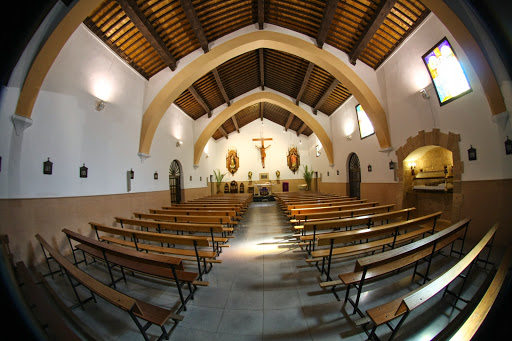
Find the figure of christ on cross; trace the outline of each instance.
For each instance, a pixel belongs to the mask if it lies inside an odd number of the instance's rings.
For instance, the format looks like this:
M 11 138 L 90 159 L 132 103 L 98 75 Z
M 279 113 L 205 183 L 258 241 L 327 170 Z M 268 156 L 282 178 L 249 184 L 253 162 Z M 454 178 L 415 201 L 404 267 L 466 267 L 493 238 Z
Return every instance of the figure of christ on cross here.
M 261 141 L 261 147 L 260 147 L 256 145 L 256 149 L 257 147 L 260 151 L 261 155 L 261 159 L 263 168 L 265 168 L 265 160 L 266 154 L 265 150 L 271 146 L 269 145 L 265 147 L 264 145 L 264 141 L 267 140 L 272 140 L 272 138 L 266 138 L 260 137 L 262 138 L 253 139 L 253 141 Z

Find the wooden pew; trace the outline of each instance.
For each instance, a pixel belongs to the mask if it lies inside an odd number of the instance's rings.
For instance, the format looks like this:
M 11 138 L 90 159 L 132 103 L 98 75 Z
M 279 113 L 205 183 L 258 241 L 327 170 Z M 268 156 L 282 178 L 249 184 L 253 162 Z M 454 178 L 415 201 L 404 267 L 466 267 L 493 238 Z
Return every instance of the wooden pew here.
M 232 218 L 230 219 L 237 220 L 237 212 L 232 210 L 200 210 L 190 209 L 192 210 L 184 209 L 175 209 L 177 210 L 171 209 L 149 209 L 150 214 L 178 215 L 190 215 L 213 216 L 227 216 Z
M 206 264 L 209 263 L 212 268 L 212 263 L 221 263 L 221 260 L 216 259 L 218 253 L 215 249 L 211 251 L 200 248 L 211 248 L 210 240 L 204 236 L 193 236 L 174 235 L 163 233 L 158 233 L 139 231 L 127 228 L 119 228 L 97 223 L 89 222 L 90 226 L 96 233 L 98 240 L 133 248 L 139 251 L 148 251 L 179 256 L 182 260 L 193 261 L 197 263 L 200 281 L 202 278 L 202 274 L 210 271 Z M 117 236 L 130 238 L 130 240 L 121 239 L 117 237 L 99 234 L 100 231 Z M 146 242 L 156 242 L 161 244 L 161 246 L 149 244 Z M 193 249 L 181 248 L 176 246 L 184 246 L 193 247 Z M 165 247 L 164 244 L 171 245 L 175 247 Z M 201 270 L 201 263 L 205 264 Z
M 121 224 L 121 228 L 125 225 L 139 226 L 139 227 L 148 229 L 151 228 L 160 233 L 164 230 L 174 231 L 184 233 L 184 232 L 205 233 L 209 234 L 209 240 L 211 241 L 213 250 L 221 254 L 221 247 L 230 247 L 226 243 L 229 239 L 224 235 L 233 229 L 225 227 L 221 224 L 180 223 L 168 222 L 161 221 L 145 220 L 130 218 L 114 217 L 115 221 Z M 221 234 L 221 236 L 215 235 L 217 234 Z
M 318 213 L 322 212 L 339 211 L 347 208 L 358 207 L 357 205 L 364 205 L 359 207 L 365 207 L 374 206 L 378 204 L 378 202 L 369 202 L 369 204 L 365 198 L 360 200 L 352 200 L 341 204 L 330 206 L 322 206 L 310 208 L 301 208 L 293 209 L 288 212 L 290 212 L 288 216 L 291 218 L 295 218 L 295 215 L 301 214 Z
M 385 212 L 346 218 L 309 222 L 305 222 L 302 228 L 303 233 L 300 239 L 303 242 L 309 243 L 309 251 L 314 250 L 314 242 L 317 237 L 317 233 L 327 230 L 331 231 L 338 229 L 345 228 L 347 231 L 350 227 L 351 230 L 353 226 L 365 226 L 370 229 L 379 220 L 383 226 L 385 220 L 388 225 L 390 220 L 396 221 L 398 220 L 402 221 L 410 219 L 411 212 L 413 212 L 417 209 L 413 208 L 407 208 L 399 210 Z M 312 231 L 313 233 L 309 235 L 306 234 L 307 231 Z
M 70 282 L 71 286 L 75 287 L 77 285 L 72 282 L 72 278 L 90 291 L 91 297 L 85 299 L 81 299 L 76 291 L 74 291 L 79 304 L 74 307 L 81 307 L 86 303 L 92 300 L 96 301 L 95 295 L 100 297 L 120 309 L 128 313 L 139 329 L 145 340 L 149 340 L 146 330 L 152 325 L 156 325 L 160 327 L 162 332 L 158 340 L 169 339 L 169 334 L 166 330 L 164 325 L 170 318 L 176 323 L 183 320 L 183 316 L 173 313 L 169 310 L 134 298 L 120 292 L 110 287 L 95 279 L 81 270 L 70 262 L 62 255 L 48 244 L 38 233 L 36 237 L 45 252 L 45 257 L 47 252 L 53 260 L 57 262 L 64 271 Z M 146 325 L 142 326 L 139 319 L 146 321 Z
M 289 204 L 286 209 L 286 210 L 291 211 L 292 209 L 307 208 L 323 207 L 332 206 L 336 206 L 345 204 L 353 202 L 359 202 L 359 199 L 355 197 L 350 197 L 352 198 L 337 199 L 323 200 L 313 202 L 301 203 L 297 203 Z
M 197 215 L 188 215 L 156 214 L 135 212 L 134 216 L 139 219 L 171 222 L 190 223 L 201 223 L 206 224 L 210 223 L 217 224 L 226 225 L 226 227 L 230 226 L 234 226 L 238 224 L 238 221 L 234 221 L 228 216 Z M 234 228 L 230 228 L 225 230 L 226 232 L 232 233 Z
M 486 318 L 498 295 L 509 270 L 512 259 L 512 247 L 509 246 L 504 255 L 497 271 L 492 281 L 484 295 L 481 299 L 477 306 L 469 317 L 450 339 L 450 341 L 467 341 L 471 340 Z M 507 319 L 509 316 L 502 316 L 503 319 Z
M 244 209 L 240 205 L 218 204 L 179 204 L 175 206 L 163 206 L 162 209 L 173 209 L 173 210 L 181 208 L 185 209 L 189 209 L 206 210 L 213 209 L 222 210 L 220 209 L 227 210 L 233 210 L 239 213 L 243 213 Z
M 436 278 L 408 293 L 382 305 L 367 310 L 368 318 L 368 322 L 373 324 L 373 328 L 369 334 L 369 339 L 376 338 L 376 328 L 384 324 L 390 326 L 389 322 L 399 317 L 402 317 L 396 326 L 391 329 L 392 333 L 389 340 L 393 339 L 396 334 L 410 313 L 415 309 L 433 297 L 442 290 L 444 289 L 446 293 L 452 293 L 458 300 L 468 274 L 462 276 L 463 281 L 458 293 L 453 293 L 447 289 L 453 280 L 458 277 L 467 269 L 471 271 L 472 265 L 476 263 L 479 255 L 486 245 L 492 242 L 499 225 L 495 224 L 489 230 L 483 238 L 458 262 Z
M 418 238 L 428 232 L 434 233 L 435 227 L 435 222 L 442 213 L 441 211 L 431 214 L 403 221 L 361 229 L 331 233 L 326 233 L 318 235 L 317 244 L 320 247 L 324 246 L 328 248 L 320 250 L 315 250 L 310 253 L 313 258 L 321 258 L 327 261 L 327 268 L 326 275 L 327 281 L 331 281 L 330 274 L 330 269 L 333 256 L 344 257 L 351 255 L 374 251 L 381 249 L 384 251 L 385 247 L 395 248 L 395 244 L 400 244 L 413 239 Z M 345 244 L 363 240 L 368 240 L 364 243 L 357 244 L 348 246 Z M 332 286 L 331 282 L 321 283 L 321 285 Z M 432 227 L 426 224 L 431 221 L 433 221 Z M 324 262 L 321 271 L 324 272 L 325 268 Z M 374 240 L 368 242 L 369 238 Z M 337 245 L 342 245 L 339 247 L 334 247 Z M 427 225 L 426 227 L 421 225 Z
M 357 259 L 353 272 L 345 273 L 337 275 L 346 288 L 345 302 L 349 302 L 354 308 L 354 313 L 358 312 L 361 316 L 365 316 L 358 310 L 358 305 L 363 286 L 365 281 L 379 277 L 400 269 L 409 265 L 414 264 L 413 279 L 417 275 L 423 278 L 425 283 L 428 279 L 431 262 L 434 254 L 449 245 L 454 243 L 457 239 L 464 238 L 471 219 L 466 218 L 450 227 L 414 242 L 377 254 Z M 425 258 L 427 259 L 427 267 L 424 274 L 418 273 L 417 268 L 418 262 Z M 350 286 L 356 287 L 357 291 L 355 301 L 350 296 Z
M 385 205 L 373 206 L 361 208 L 356 208 L 339 211 L 330 212 L 326 212 L 307 214 L 296 215 L 295 219 L 291 219 L 289 222 L 296 226 L 295 229 L 301 229 L 302 224 L 306 222 L 327 220 L 344 218 L 377 213 L 389 212 L 394 208 L 395 204 L 387 204 Z
M 143 274 L 176 283 L 177 289 L 180 297 L 181 303 L 178 313 L 182 310 L 186 310 L 186 303 L 192 298 L 197 286 L 207 286 L 208 282 L 198 281 L 199 274 L 194 272 L 185 271 L 181 258 L 141 252 L 121 246 L 110 244 L 92 239 L 67 229 L 62 229 L 68 238 L 73 254 L 75 261 L 75 265 L 79 263 L 76 258 L 75 252 L 79 250 L 85 254 L 89 254 L 92 257 L 104 261 L 107 267 L 111 280 L 111 284 L 115 289 L 116 283 L 122 280 L 127 281 L 124 272 L 124 268 Z M 118 265 L 121 269 L 122 277 L 115 279 L 112 269 Z M 189 291 L 189 295 L 185 298 L 182 291 L 182 285 L 187 284 Z M 74 246 L 72 240 L 80 243 Z

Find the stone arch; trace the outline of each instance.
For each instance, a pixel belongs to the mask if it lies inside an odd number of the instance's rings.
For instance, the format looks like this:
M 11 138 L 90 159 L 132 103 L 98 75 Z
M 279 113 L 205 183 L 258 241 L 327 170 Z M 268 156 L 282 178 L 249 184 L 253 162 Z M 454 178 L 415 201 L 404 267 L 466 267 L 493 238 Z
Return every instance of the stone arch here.
M 452 152 L 453 162 L 453 194 L 451 208 L 451 222 L 455 222 L 459 220 L 462 203 L 461 184 L 461 177 L 464 170 L 463 163 L 460 152 L 460 135 L 451 132 L 447 133 L 443 133 L 438 129 L 433 129 L 431 132 L 419 131 L 417 136 L 409 137 L 404 145 L 399 148 L 395 151 L 397 158 L 397 174 L 399 185 L 397 195 L 397 203 L 403 207 L 406 200 L 406 194 L 404 190 L 404 175 L 403 162 L 407 156 L 417 149 L 426 146 L 438 146 Z
M 332 166 L 334 164 L 333 147 L 332 142 L 323 128 L 314 117 L 305 110 L 284 97 L 274 93 L 263 91 L 248 96 L 234 103 L 214 117 L 210 123 L 204 128 L 201 134 L 198 138 L 194 146 L 194 165 L 198 165 L 204 148 L 206 144 L 215 131 L 228 119 L 235 115 L 239 111 L 254 104 L 261 102 L 268 102 L 279 106 L 289 111 L 301 119 L 304 123 L 310 127 L 319 139 L 324 149 L 329 162 Z
M 386 114 L 377 98 L 366 84 L 351 67 L 332 54 L 323 49 L 319 49 L 313 44 L 296 37 L 281 33 L 266 31 L 257 31 L 234 38 L 213 48 L 207 53 L 197 58 L 187 65 L 163 86 L 146 110 L 143 117 L 140 136 L 139 153 L 149 154 L 154 135 L 160 121 L 167 110 L 177 97 L 197 80 L 212 69 L 233 58 L 247 52 L 261 48 L 267 48 L 285 52 L 301 57 L 323 68 L 344 84 L 364 108 L 373 124 L 381 149 L 391 148 L 391 143 Z

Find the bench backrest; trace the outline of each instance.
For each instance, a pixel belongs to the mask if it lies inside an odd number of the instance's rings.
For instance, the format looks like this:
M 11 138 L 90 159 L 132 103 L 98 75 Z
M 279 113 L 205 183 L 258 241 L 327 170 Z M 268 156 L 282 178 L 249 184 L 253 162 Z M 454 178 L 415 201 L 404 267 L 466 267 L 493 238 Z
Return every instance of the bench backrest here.
M 302 208 L 294 209 L 290 210 L 290 214 L 293 215 L 310 213 L 323 212 L 334 211 L 339 210 L 337 211 L 343 210 L 349 208 L 358 208 L 374 206 L 378 204 L 378 202 L 369 202 L 365 199 L 361 200 L 356 200 L 347 202 L 343 204 L 331 206 L 323 206 L 311 208 Z
M 123 224 L 127 224 L 137 226 L 147 227 L 149 228 L 170 230 L 179 231 L 185 231 L 198 232 L 211 233 L 209 232 L 218 233 L 223 233 L 223 228 L 222 224 L 218 223 L 217 224 L 211 223 L 207 224 L 195 223 L 181 223 L 147 220 L 135 219 L 131 218 L 115 217 L 116 222 Z
M 132 238 L 136 238 L 138 240 L 143 240 L 164 243 L 180 245 L 194 245 L 203 247 L 209 247 L 210 243 L 207 236 L 181 235 L 173 235 L 165 233 L 158 233 L 139 231 L 126 228 L 119 228 L 93 222 L 90 222 L 91 228 L 97 231 L 100 231 L 116 235 Z
M 212 206 L 207 206 L 171 206 L 164 206 L 160 209 L 165 210 L 170 210 L 201 211 L 230 211 L 239 212 L 240 208 L 239 207 L 217 206 Z
M 141 315 L 141 311 L 137 304 L 136 300 L 100 282 L 84 272 L 74 265 L 55 249 L 49 245 L 50 244 L 38 234 L 36 234 L 36 238 L 43 247 L 60 266 L 65 269 L 67 273 L 96 294 L 112 304 L 125 311 L 133 311 Z
M 382 213 L 387 212 L 394 208 L 395 204 L 388 204 L 384 205 L 374 206 L 369 207 L 350 209 L 340 211 L 315 213 L 295 215 L 295 220 L 304 220 L 304 222 L 308 221 L 336 219 L 351 217 L 376 213 Z
M 190 222 L 199 223 L 212 223 L 227 224 L 231 223 L 231 219 L 229 216 L 193 215 L 178 215 L 156 214 L 152 214 L 136 212 L 135 211 L 134 216 L 139 219 L 143 219 L 161 221 L 173 222 L 192 223 Z
M 348 203 L 353 203 L 360 202 L 362 201 L 357 198 L 343 198 L 345 199 L 327 200 L 323 200 L 311 202 L 301 203 L 294 203 L 287 205 L 287 209 L 289 210 L 303 208 L 310 208 L 327 206 L 331 206 L 342 205 Z
M 322 246 L 334 244 L 346 243 L 364 239 L 387 235 L 392 233 L 396 233 L 402 231 L 436 220 L 443 213 L 440 211 L 434 213 L 404 221 L 381 225 L 369 228 L 365 228 L 348 231 L 337 232 L 333 233 L 328 233 L 317 235 L 318 239 L 318 246 Z
M 172 209 L 166 210 L 168 209 L 148 209 L 151 214 L 175 215 L 191 215 L 214 216 L 224 216 L 235 217 L 237 212 L 230 210 L 196 210 L 180 209 L 176 210 Z
M 354 271 L 360 271 L 366 268 L 371 268 L 403 258 L 414 254 L 418 254 L 423 250 L 428 256 L 433 250 L 431 249 L 435 246 L 434 252 L 449 244 L 462 235 L 472 219 L 467 218 L 443 230 L 411 243 L 377 254 L 357 259 Z M 423 255 L 416 257 L 420 259 L 426 256 Z
M 109 244 L 104 242 L 98 241 L 75 232 L 68 229 L 61 230 L 71 239 L 72 239 L 79 243 L 103 252 L 107 255 L 111 255 L 117 257 L 129 260 L 133 260 L 141 263 L 145 263 L 153 265 L 167 267 L 170 265 L 174 266 L 177 270 L 184 270 L 181 258 L 164 255 L 140 252 L 135 250 L 120 246 Z
M 400 219 L 409 217 L 411 212 L 412 212 L 416 209 L 414 207 L 393 211 L 373 214 L 347 218 L 327 220 L 322 221 L 304 222 L 304 230 L 315 230 L 332 229 L 342 227 L 352 226 L 359 225 L 368 225 L 374 222 L 379 220 Z

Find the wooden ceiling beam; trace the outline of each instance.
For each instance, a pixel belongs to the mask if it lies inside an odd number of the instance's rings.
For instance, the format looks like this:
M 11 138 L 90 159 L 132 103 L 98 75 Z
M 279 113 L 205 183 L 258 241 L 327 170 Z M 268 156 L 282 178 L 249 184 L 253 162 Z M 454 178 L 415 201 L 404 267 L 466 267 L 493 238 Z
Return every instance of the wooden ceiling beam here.
M 228 139 L 228 135 L 227 133 L 221 125 L 218 129 L 224 136 L 227 140 Z
M 287 120 L 285 127 L 285 131 L 287 131 L 289 128 L 292 122 L 295 115 L 291 113 L 290 113 Z
M 200 96 L 194 88 L 195 87 L 191 86 L 188 89 L 189 91 L 196 100 L 206 112 L 208 114 L 208 118 L 210 118 L 212 115 L 211 111 L 207 104 L 206 103 Z
M 264 53 L 263 49 L 259 49 L 259 58 L 260 76 L 260 86 L 262 90 L 264 90 L 265 82 L 264 62 Z
M 228 106 L 230 106 L 230 100 L 226 92 L 222 82 L 218 73 L 217 68 L 214 68 L 212 71 L 213 74 L 220 91 L 222 95 Z
M 164 61 L 169 68 L 173 71 L 176 69 L 176 60 L 162 39 L 158 34 L 155 29 L 138 6 L 136 0 L 116 0 L 123 10 L 127 15 L 143 36 L 149 43 L 152 47 Z
M 261 121 L 263 121 L 264 107 L 264 102 L 260 102 L 260 107 L 259 109 L 260 113 L 260 117 Z
M 399 0 L 382 0 L 379 4 L 375 10 L 374 14 L 372 18 L 363 31 L 359 39 L 356 43 L 353 48 L 349 53 L 349 59 L 351 64 L 355 65 L 357 60 L 386 18 L 395 4 Z
M 258 9 L 257 7 L 258 13 L 258 26 L 260 30 L 262 30 L 264 25 L 264 0 L 258 0 Z
M 232 116 L 232 120 L 234 124 L 235 128 L 238 133 L 240 133 L 240 132 L 239 128 L 238 123 L 235 116 Z
M 308 126 L 304 123 L 303 123 L 297 132 L 297 136 L 299 136 L 307 127 Z
M 323 18 L 316 39 L 318 48 L 322 48 L 325 41 L 335 13 L 338 4 L 338 0 L 328 0 L 326 6 L 324 10 Z
M 192 4 L 191 0 L 180 0 L 183 9 L 189 21 L 204 52 L 206 53 L 209 51 L 208 42 L 200 21 L 194 8 Z
M 298 105 L 300 100 L 301 99 L 304 92 L 308 83 L 309 79 L 313 69 L 314 65 L 312 62 L 309 62 L 309 64 L 305 75 L 300 89 L 298 94 L 295 100 L 295 104 Z
M 334 79 L 334 80 L 326 91 L 321 98 L 317 103 L 313 109 L 313 113 L 316 115 L 319 109 L 324 103 L 336 87 L 338 85 L 339 81 L 336 79 Z

